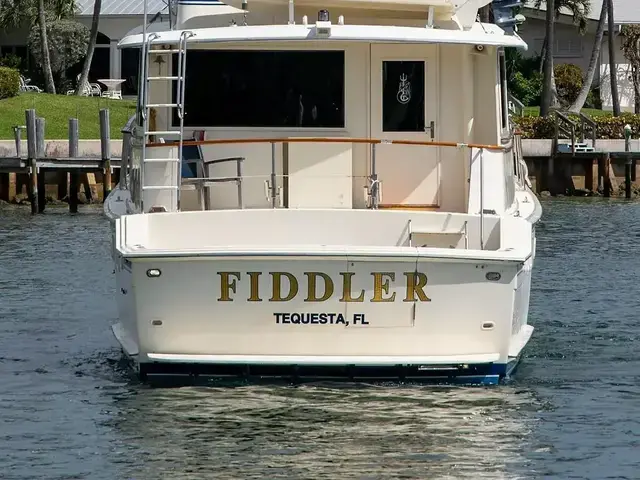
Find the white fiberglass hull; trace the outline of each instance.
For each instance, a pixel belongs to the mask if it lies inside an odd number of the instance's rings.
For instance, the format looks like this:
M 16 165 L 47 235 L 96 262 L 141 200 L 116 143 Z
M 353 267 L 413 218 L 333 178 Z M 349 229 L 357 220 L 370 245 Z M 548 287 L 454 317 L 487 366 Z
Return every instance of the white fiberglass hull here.
M 269 259 L 197 257 L 136 259 L 121 262 L 116 272 L 121 320 L 113 329 L 125 352 L 134 359 L 142 376 L 153 373 L 210 373 L 216 375 L 274 375 L 397 378 L 435 377 L 494 384 L 507 375 L 515 365 L 533 330 L 527 323 L 531 269 L 531 263 L 459 261 L 444 258 L 417 261 L 413 258 L 372 259 L 351 261 L 345 256 L 318 259 L 302 257 Z

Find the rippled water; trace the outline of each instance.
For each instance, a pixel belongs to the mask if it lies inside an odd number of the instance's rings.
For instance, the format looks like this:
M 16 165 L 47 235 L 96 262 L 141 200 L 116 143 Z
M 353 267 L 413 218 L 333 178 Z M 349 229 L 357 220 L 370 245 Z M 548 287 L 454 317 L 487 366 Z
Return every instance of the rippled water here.
M 498 387 L 426 387 L 411 384 L 202 387 L 153 389 L 139 384 L 122 368 L 119 351 L 108 327 L 116 318 L 113 275 L 109 259 L 109 225 L 98 209 L 86 209 L 72 217 L 62 209 L 31 218 L 27 209 L 6 208 L 0 212 L 0 478 L 6 479 L 310 478 L 344 479 L 426 478 L 640 478 L 640 361 L 636 353 L 640 327 L 637 273 L 640 269 L 639 235 L 640 204 L 622 201 L 555 199 L 544 203 L 545 213 L 539 229 L 530 322 L 537 328 L 515 380 Z

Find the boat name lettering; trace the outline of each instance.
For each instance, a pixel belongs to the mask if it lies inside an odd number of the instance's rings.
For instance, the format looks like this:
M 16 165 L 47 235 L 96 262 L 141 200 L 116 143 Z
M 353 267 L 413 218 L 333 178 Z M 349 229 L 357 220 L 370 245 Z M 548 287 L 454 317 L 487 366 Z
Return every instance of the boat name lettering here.
M 345 319 L 345 315 L 342 313 L 333 313 L 324 312 L 320 313 L 274 313 L 275 323 L 278 324 L 293 324 L 297 325 L 301 324 L 306 325 L 323 325 L 327 324 L 332 325 L 341 325 L 348 326 L 349 324 L 358 325 L 367 325 L 370 323 L 365 319 L 365 314 L 359 313 L 353 314 L 351 321 Z
M 396 272 L 371 272 L 365 289 L 362 284 L 363 278 L 356 278 L 356 272 L 339 272 L 339 280 L 323 272 L 304 272 L 302 279 L 288 272 L 252 272 L 226 271 L 217 273 L 220 279 L 220 294 L 217 301 L 231 302 L 238 299 L 238 284 L 248 283 L 249 294 L 245 301 L 254 302 L 261 302 L 266 299 L 270 302 L 289 302 L 296 299 L 306 302 L 326 302 L 339 294 L 339 301 L 348 303 L 369 301 L 374 302 L 395 302 L 398 291 L 392 291 L 396 278 Z M 401 284 L 403 296 L 397 296 L 404 302 L 431 302 L 430 298 L 426 295 L 427 276 L 423 272 L 403 272 Z M 269 278 L 269 288 L 264 288 L 264 282 L 259 281 L 262 275 Z

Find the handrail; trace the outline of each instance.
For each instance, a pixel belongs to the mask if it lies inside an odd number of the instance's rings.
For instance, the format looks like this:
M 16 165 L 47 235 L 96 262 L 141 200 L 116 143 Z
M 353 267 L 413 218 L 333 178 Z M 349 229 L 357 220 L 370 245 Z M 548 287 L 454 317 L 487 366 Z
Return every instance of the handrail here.
M 560 133 L 567 135 L 571 138 L 572 146 L 572 153 L 575 153 L 576 133 L 579 133 L 579 139 L 582 144 L 585 140 L 587 125 L 591 130 L 591 134 L 590 139 L 593 147 L 595 147 L 597 136 L 597 123 L 587 115 L 582 112 L 577 113 L 569 111 L 554 110 L 556 119 L 555 128 L 554 148 L 557 152 L 557 147 Z M 577 116 L 580 121 L 575 121 L 569 116 Z
M 499 145 L 468 143 L 445 142 L 439 141 L 394 140 L 370 138 L 346 137 L 286 137 L 284 138 L 240 138 L 226 139 L 194 140 L 184 141 L 182 146 L 196 146 L 209 145 L 232 144 L 255 143 L 268 143 L 272 144 L 279 143 L 345 143 L 368 144 L 386 144 L 407 145 L 462 148 L 473 148 L 506 151 L 511 147 L 508 145 Z M 170 147 L 175 145 L 170 143 L 151 142 L 146 144 L 146 148 L 153 147 Z

